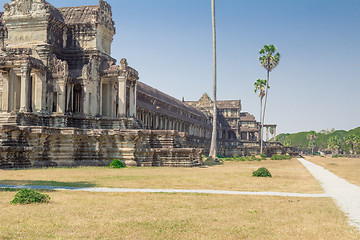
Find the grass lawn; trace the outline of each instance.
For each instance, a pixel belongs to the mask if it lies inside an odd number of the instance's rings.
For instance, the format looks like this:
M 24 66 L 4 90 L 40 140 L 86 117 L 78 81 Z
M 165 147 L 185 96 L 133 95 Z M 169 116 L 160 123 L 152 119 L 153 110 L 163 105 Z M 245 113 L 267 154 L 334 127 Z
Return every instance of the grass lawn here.
M 61 191 L 48 193 L 51 197 L 50 204 L 16 205 L 9 205 L 15 192 L 0 192 L 0 239 L 347 239 L 360 239 L 360 234 L 348 225 L 344 215 L 329 198 L 297 198 L 258 196 L 239 196 L 196 194 L 112 193 L 95 193 Z
M 87 167 L 75 168 L 57 168 L 41 169 L 19 170 L 0 170 L 0 184 L 19 185 L 48 185 L 63 186 L 86 187 L 111 187 L 134 188 L 201 189 L 227 190 L 250 191 L 269 191 L 288 192 L 311 193 L 322 193 L 323 191 L 321 187 L 311 175 L 296 159 L 279 161 L 267 160 L 259 162 L 225 162 L 224 164 L 215 166 L 207 166 L 199 168 L 136 168 L 116 169 Z M 274 178 L 255 178 L 251 177 L 253 171 L 260 167 L 267 167 Z
M 99 193 L 60 191 L 46 192 L 51 196 L 50 204 L 13 205 L 9 203 L 16 193 L 2 190 L 0 194 L 0 239 L 348 239 L 360 239 L 360 233 L 349 225 L 345 216 L 330 198 L 311 198 L 194 194 L 138 193 Z M 246 191 L 275 191 L 309 193 L 322 193 L 320 185 L 297 160 L 276 161 L 268 160 L 260 162 L 226 162 L 221 165 L 197 168 L 133 168 L 119 169 L 84 167 L 78 168 L 60 168 L 17 170 L 0 170 L 0 184 L 21 184 L 90 187 L 160 188 L 241 190 Z M 251 173 L 259 167 L 267 167 L 274 178 L 253 178 Z
M 306 157 L 306 160 L 308 160 L 327 169 L 333 173 L 345 179 L 351 183 L 355 184 L 360 186 L 360 158 L 349 158 L 341 157 L 337 158 L 327 157 L 319 157 L 315 156 L 317 157 Z

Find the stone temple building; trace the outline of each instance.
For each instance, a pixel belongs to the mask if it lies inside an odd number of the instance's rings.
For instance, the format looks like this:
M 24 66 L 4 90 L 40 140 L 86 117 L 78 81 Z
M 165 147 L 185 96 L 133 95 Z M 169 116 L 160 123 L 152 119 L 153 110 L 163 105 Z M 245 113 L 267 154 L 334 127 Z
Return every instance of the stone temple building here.
M 10 4 L 4 4 L 4 11 L 0 13 L 0 168 L 23 167 L 97 165 L 107 165 L 115 158 L 120 159 L 128 165 L 139 166 L 196 166 L 201 164 L 201 153 L 208 151 L 212 128 L 211 122 L 212 100 L 205 94 L 198 102 L 182 102 L 139 81 L 139 73 L 129 65 L 124 57 L 117 65 L 117 60 L 111 57 L 111 46 L 116 30 L 112 15 L 111 7 L 106 1 L 100 0 L 98 5 L 74 7 L 56 8 L 44 0 L 11 0 Z M 219 101 L 219 152 L 228 156 L 235 153 L 247 155 L 258 152 L 258 141 L 259 125 L 251 114 L 241 112 L 241 101 Z M 268 153 L 281 150 L 277 143 L 268 143 Z

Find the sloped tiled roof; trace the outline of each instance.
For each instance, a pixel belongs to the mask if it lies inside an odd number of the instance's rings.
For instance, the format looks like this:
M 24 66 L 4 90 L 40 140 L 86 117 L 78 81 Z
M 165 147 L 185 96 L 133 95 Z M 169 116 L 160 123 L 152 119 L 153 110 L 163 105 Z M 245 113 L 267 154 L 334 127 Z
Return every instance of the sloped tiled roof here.
M 240 121 L 256 121 L 255 116 L 250 114 L 247 112 L 243 112 L 241 113 L 240 114 Z
M 97 18 L 97 14 L 99 7 L 98 5 L 93 5 L 89 6 L 68 7 L 59 8 L 62 14 L 66 24 L 81 24 L 92 23 L 96 22 Z
M 206 119 L 206 117 L 204 113 L 198 109 L 190 106 L 177 99 L 166 94 L 141 82 L 139 80 L 137 87 L 137 91 L 144 94 L 163 102 L 178 108 L 184 111 L 189 112 L 193 114 L 203 118 Z M 149 103 L 145 102 L 141 102 L 141 99 L 138 99 L 138 104 L 141 108 L 142 105 L 145 108 L 149 108 L 149 110 L 152 110 L 161 113 L 162 109 L 161 108 L 157 109 L 156 110 L 156 106 L 153 106 Z M 167 115 L 171 114 L 175 114 L 176 113 L 163 112 Z

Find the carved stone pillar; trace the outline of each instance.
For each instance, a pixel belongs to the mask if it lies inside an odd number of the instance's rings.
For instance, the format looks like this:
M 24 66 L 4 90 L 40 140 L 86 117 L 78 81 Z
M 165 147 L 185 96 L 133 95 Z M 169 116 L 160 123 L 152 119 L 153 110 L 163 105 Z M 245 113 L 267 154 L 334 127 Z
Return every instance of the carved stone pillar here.
M 65 105 L 66 107 L 65 102 L 65 82 L 60 82 L 58 88 L 58 113 L 62 114 L 65 113 Z M 85 108 L 86 110 L 86 106 L 85 104 Z
M 136 118 L 136 97 L 137 87 L 137 83 L 138 82 L 134 81 L 132 83 L 131 81 L 130 88 L 129 105 L 129 113 L 131 118 Z
M 34 94 L 32 97 L 33 100 L 32 105 L 33 105 L 32 108 L 33 112 L 40 112 L 43 110 L 42 105 L 43 92 L 42 87 L 43 87 L 42 82 L 42 75 L 40 71 L 36 71 L 34 75 L 34 81 L 31 83 L 35 85 L 31 87 L 33 88 L 33 90 L 32 94 Z
M 2 111 L 9 111 L 9 103 L 8 105 L 9 98 L 9 94 L 10 90 L 9 86 L 9 73 L 7 72 L 3 72 L 2 75 L 3 82 L 3 86 L 2 101 L 2 105 L 1 107 Z
M 274 137 L 274 142 L 276 142 L 276 125 L 274 128 L 274 135 L 273 133 Z
M 118 117 L 122 118 L 125 117 L 126 117 L 126 83 L 127 81 L 125 77 L 121 76 L 119 76 L 118 79 L 118 85 L 119 83 L 118 90 L 118 97 L 119 101 L 118 108 Z
M 23 112 L 31 112 L 31 86 L 30 69 L 28 65 L 26 64 L 27 65 L 22 65 L 20 69 L 21 71 L 21 77 L 20 104 L 20 111 Z
M 42 94 L 41 95 L 41 110 L 42 112 L 46 112 L 47 110 L 47 97 L 46 97 L 48 93 L 47 90 L 47 76 L 46 71 L 42 72 L 41 71 L 40 77 L 42 89 L 41 90 Z

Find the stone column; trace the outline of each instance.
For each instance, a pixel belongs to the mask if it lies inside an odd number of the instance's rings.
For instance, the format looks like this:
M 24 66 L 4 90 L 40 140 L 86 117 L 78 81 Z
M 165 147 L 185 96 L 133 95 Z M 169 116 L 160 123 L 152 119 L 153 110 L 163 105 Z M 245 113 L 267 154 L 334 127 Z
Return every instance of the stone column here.
M 266 140 L 268 143 L 269 139 L 269 127 L 266 127 Z
M 66 112 L 70 112 L 70 101 L 71 97 L 70 99 L 71 95 L 71 84 L 67 84 L 66 87 L 66 104 L 67 102 L 66 107 Z
M 118 109 L 118 114 L 120 118 L 126 117 L 126 83 L 127 81 L 125 77 L 121 76 L 119 76 L 118 79 L 118 85 L 119 83 L 118 90 L 118 96 L 119 100 Z
M 41 72 L 40 76 L 41 84 L 41 93 L 42 91 L 41 98 L 41 110 L 42 112 L 46 112 L 47 110 L 47 100 L 46 102 L 47 97 L 46 97 L 48 93 L 47 90 L 47 83 L 46 79 L 47 79 L 46 71 L 42 72 Z
M 27 65 L 22 65 L 20 69 L 21 69 L 21 88 L 20 95 L 21 93 L 20 100 L 20 111 L 23 112 L 30 112 L 31 110 L 31 85 L 30 80 L 31 82 L 30 74 L 30 70 L 28 65 L 26 64 Z
M 137 81 L 136 83 L 135 81 L 130 84 L 130 88 L 129 105 L 129 113 L 131 118 L 136 118 L 136 99 L 137 85 Z
M 33 106 L 34 106 L 32 110 L 35 112 L 41 112 L 42 110 L 42 96 L 43 92 L 42 89 L 42 85 L 41 72 L 37 71 L 38 72 L 35 72 L 33 84 L 36 86 L 33 86 L 34 92 L 32 93 L 36 96 L 33 96 L 34 102 L 33 101 Z
M 276 142 L 276 126 L 274 126 L 274 135 L 273 133 L 274 137 L 273 135 L 274 139 L 274 142 Z
M 4 72 L 2 73 L 3 85 L 2 102 L 1 110 L 5 112 L 10 110 L 9 107 L 8 100 L 9 102 L 9 94 L 10 90 L 9 79 L 9 74 L 8 72 Z
M 57 112 L 61 114 L 65 113 L 65 82 L 59 82 L 58 91 L 58 110 Z M 84 108 L 85 110 L 86 112 L 86 104 Z

